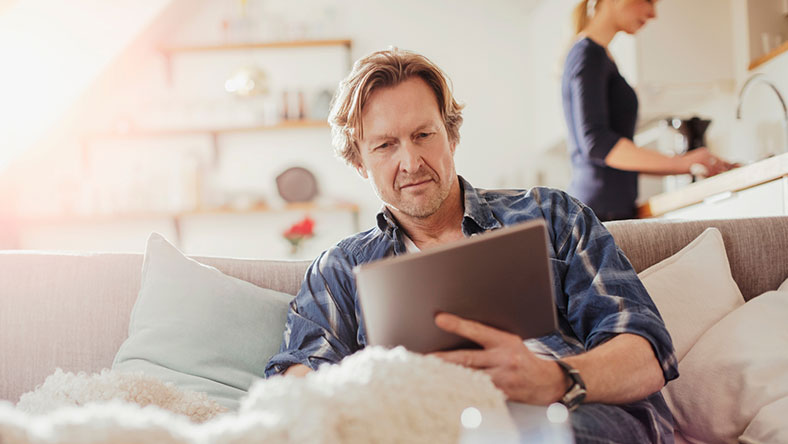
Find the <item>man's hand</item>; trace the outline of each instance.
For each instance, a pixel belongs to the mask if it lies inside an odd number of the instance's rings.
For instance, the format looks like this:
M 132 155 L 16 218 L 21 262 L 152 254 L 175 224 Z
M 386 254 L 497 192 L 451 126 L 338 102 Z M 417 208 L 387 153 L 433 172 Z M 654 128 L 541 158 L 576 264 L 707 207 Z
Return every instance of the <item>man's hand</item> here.
M 440 313 L 435 318 L 436 325 L 443 330 L 466 338 L 482 346 L 484 350 L 462 350 L 434 353 L 433 355 L 446 361 L 470 368 L 482 370 L 490 375 L 494 384 L 505 393 L 510 400 L 531 404 L 547 405 L 560 399 L 568 388 L 569 382 L 560 368 L 555 362 L 539 358 L 527 348 L 520 337 L 474 321 L 464 319 L 448 313 Z
M 291 376 L 302 377 L 312 372 L 312 369 L 304 365 L 300 364 L 295 364 L 290 367 L 285 371 L 284 376 Z

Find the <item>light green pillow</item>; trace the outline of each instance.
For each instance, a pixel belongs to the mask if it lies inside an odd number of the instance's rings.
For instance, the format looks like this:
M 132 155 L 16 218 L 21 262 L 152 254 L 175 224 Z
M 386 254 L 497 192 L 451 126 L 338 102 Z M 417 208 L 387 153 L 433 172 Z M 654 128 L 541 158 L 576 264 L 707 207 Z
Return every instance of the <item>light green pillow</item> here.
M 240 400 L 254 381 L 263 377 L 266 364 L 270 357 L 278 351 L 283 335 L 288 305 L 293 296 L 272 290 L 258 287 L 250 283 L 224 274 L 215 268 L 201 264 L 185 256 L 159 234 L 153 233 L 148 240 L 143 266 L 140 292 L 131 314 L 128 339 L 122 344 L 114 360 L 113 369 L 118 371 L 141 372 L 173 383 L 180 388 L 204 393 L 229 409 L 236 410 Z

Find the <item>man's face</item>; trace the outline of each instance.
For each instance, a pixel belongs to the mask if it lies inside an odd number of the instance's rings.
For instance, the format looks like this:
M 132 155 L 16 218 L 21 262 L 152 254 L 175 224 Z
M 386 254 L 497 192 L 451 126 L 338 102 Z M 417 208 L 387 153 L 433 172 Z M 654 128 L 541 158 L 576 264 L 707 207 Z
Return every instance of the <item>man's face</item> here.
M 378 197 L 391 209 L 412 217 L 423 218 L 434 214 L 447 198 L 456 179 L 453 156 L 456 144 L 449 142 L 447 134 L 434 92 L 421 77 L 413 77 L 393 87 L 381 88 L 374 91 L 367 101 L 362 112 L 362 123 L 365 137 L 359 142 L 361 163 L 357 168 L 360 175 L 369 179 Z

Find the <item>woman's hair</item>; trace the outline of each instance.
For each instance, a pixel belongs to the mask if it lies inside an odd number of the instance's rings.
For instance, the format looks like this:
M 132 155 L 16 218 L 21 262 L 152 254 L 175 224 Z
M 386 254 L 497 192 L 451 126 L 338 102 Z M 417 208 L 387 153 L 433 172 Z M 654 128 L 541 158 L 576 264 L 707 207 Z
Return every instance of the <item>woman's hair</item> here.
M 595 11 L 598 2 L 595 0 L 581 0 L 574 9 L 572 15 L 572 21 L 574 30 L 576 35 L 581 33 L 589 23 L 591 17 Z
M 461 112 L 463 106 L 459 105 L 453 97 L 450 84 L 445 74 L 433 63 L 425 57 L 412 52 L 394 48 L 387 50 L 375 52 L 355 62 L 351 73 L 341 82 L 332 102 L 328 120 L 332 130 L 333 143 L 336 154 L 352 166 L 360 166 L 360 156 L 358 141 L 363 138 L 362 111 L 368 99 L 376 89 L 395 86 L 415 76 L 424 80 L 433 90 L 450 142 L 459 143 L 459 129 L 463 120 Z

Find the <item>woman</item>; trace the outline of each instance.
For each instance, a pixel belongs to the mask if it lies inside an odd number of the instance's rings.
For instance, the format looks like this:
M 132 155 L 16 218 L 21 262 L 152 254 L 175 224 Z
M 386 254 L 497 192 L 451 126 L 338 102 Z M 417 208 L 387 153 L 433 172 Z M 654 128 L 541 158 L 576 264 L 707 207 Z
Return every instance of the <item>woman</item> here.
M 691 166 L 694 173 L 705 168 L 704 175 L 711 176 L 728 170 L 733 166 L 711 154 L 706 147 L 693 150 L 681 156 L 667 156 L 654 151 L 636 146 L 633 141 L 638 109 L 638 100 L 635 92 L 619 72 L 607 49 L 609 43 L 618 32 L 635 33 L 656 16 L 655 7 L 656 0 L 584 0 L 575 8 L 574 19 L 578 39 L 567 56 L 562 82 L 563 106 L 569 132 L 569 144 L 573 173 L 569 192 L 592 208 L 601 220 L 636 218 L 636 200 L 638 193 L 638 173 L 665 175 L 690 173 Z

